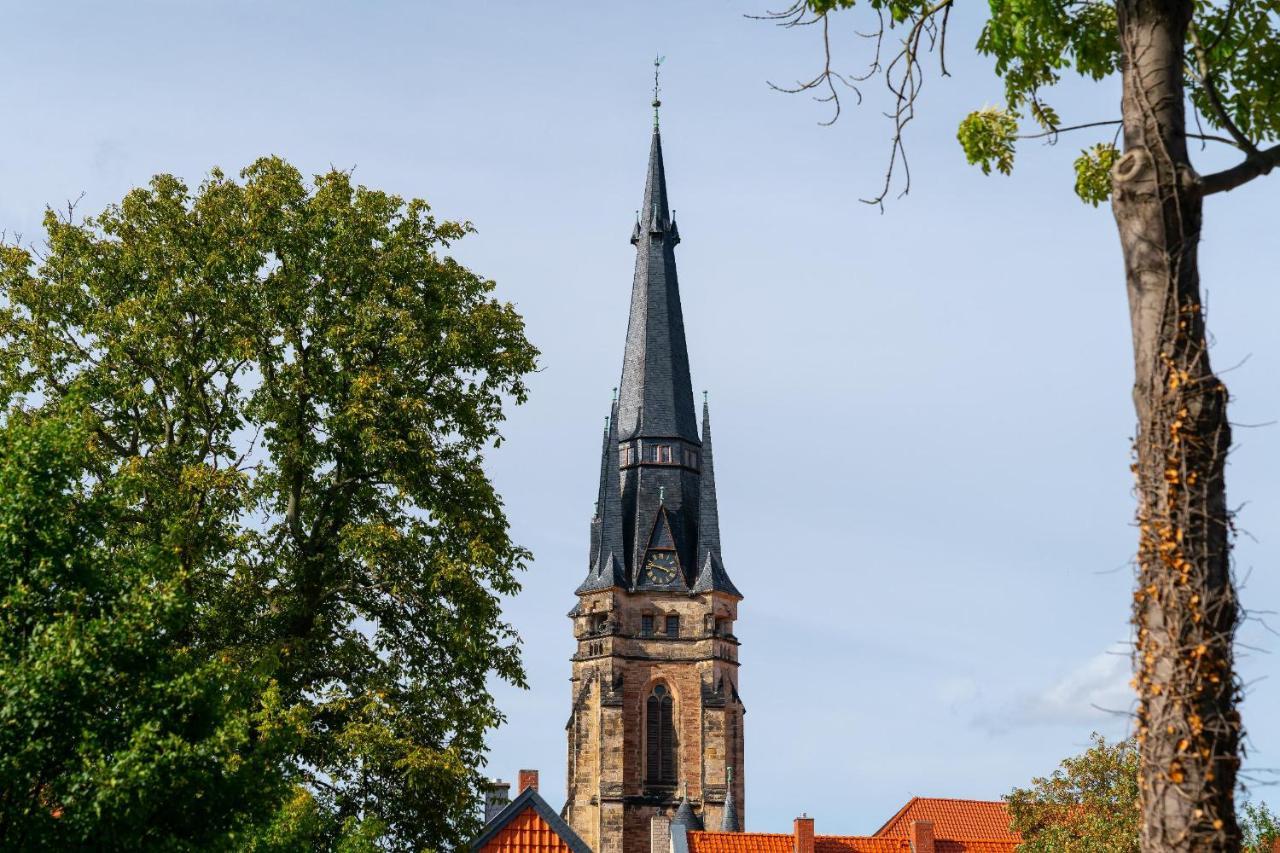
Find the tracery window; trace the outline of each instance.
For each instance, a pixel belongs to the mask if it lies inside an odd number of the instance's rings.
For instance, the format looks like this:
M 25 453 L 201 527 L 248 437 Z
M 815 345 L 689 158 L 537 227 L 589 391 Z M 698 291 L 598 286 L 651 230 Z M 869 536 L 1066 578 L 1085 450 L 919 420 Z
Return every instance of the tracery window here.
M 676 748 L 673 718 L 673 698 L 665 684 L 656 684 L 646 702 L 646 781 L 655 784 L 674 784 L 676 780 Z

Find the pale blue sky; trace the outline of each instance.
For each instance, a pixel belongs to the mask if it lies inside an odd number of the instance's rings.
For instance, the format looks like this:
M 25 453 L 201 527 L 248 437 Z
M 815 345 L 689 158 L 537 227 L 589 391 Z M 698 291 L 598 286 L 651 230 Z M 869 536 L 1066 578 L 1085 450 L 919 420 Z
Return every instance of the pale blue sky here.
M 868 104 L 825 129 L 823 107 L 765 86 L 813 73 L 817 32 L 784 32 L 742 15 L 766 10 L 768 1 L 731 3 L 33 2 L 3 0 L 0 57 L 5 119 L 0 136 L 0 228 L 37 238 L 42 207 L 84 194 L 81 210 L 92 213 L 160 170 L 197 180 L 215 164 L 233 172 L 261 154 L 279 153 L 306 171 L 354 167 L 359 182 L 428 199 L 443 216 L 471 219 L 480 230 L 457 253 L 519 306 L 543 355 L 530 403 L 513 413 L 490 467 L 506 499 L 516 538 L 537 556 L 507 614 L 523 636 L 530 691 L 497 690 L 511 722 L 492 736 L 494 774 L 539 767 L 548 799 L 562 803 L 573 590 L 584 572 L 601 422 L 619 375 L 634 252 L 628 241 L 648 150 L 651 56 L 666 54 L 663 125 L 669 187 L 684 239 L 678 253 L 695 388 L 711 391 L 726 564 L 740 589 L 748 828 L 783 832 L 801 810 L 816 816 L 819 832 L 870 833 L 911 795 L 994 798 L 1080 748 L 1093 728 L 1119 735 L 1126 723 L 1090 707 L 1126 708 L 1127 658 L 1106 654 L 1126 639 L 1133 534 L 1129 459 L 1131 366 L 1121 264 L 1110 210 L 1083 207 L 1070 192 L 1074 154 L 1103 135 L 1025 146 L 1014 178 L 987 178 L 965 164 L 954 138 L 960 116 L 1001 96 L 988 62 L 972 56 L 974 8 L 953 15 L 949 81 L 931 81 L 909 141 L 915 188 L 882 215 L 856 200 L 876 190 L 888 147 L 880 89 L 867 83 Z M 1280 176 L 1208 201 L 1201 258 L 1219 369 L 1246 362 L 1228 374 L 1237 423 L 1280 419 L 1276 218 Z M 1279 611 L 1280 428 L 1237 429 L 1229 498 L 1243 507 L 1237 560 L 1247 608 Z M 1265 652 L 1244 652 L 1251 768 L 1280 767 L 1280 688 L 1275 681 L 1277 637 L 1250 622 L 1240 638 Z M 1119 89 L 1111 82 L 1067 91 L 1056 103 L 1068 122 L 1113 118 Z M 861 44 L 843 37 L 849 69 Z

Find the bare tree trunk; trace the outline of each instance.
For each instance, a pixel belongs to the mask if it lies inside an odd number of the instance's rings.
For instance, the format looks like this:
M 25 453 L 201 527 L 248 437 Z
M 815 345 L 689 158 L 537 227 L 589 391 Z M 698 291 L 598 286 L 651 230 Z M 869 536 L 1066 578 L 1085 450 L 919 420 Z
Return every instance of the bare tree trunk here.
M 1231 521 L 1225 497 L 1224 466 L 1230 443 L 1226 388 L 1211 370 L 1196 259 L 1203 199 L 1186 151 L 1183 47 L 1192 9 L 1189 0 L 1117 0 L 1123 63 L 1124 153 L 1113 170 L 1113 206 L 1124 253 L 1135 357 L 1136 461 L 1139 524 L 1138 587 L 1134 594 L 1135 684 L 1139 695 L 1138 732 L 1141 746 L 1142 850 L 1146 853 L 1177 851 L 1239 851 L 1241 837 L 1232 806 L 1241 734 L 1232 653 L 1238 606 L 1230 572 Z

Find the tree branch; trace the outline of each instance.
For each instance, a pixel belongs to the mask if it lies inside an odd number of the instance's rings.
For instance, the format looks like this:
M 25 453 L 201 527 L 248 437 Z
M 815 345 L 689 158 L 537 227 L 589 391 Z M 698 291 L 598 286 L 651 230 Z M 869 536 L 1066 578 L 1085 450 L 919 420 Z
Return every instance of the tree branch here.
M 1055 139 L 1059 134 L 1077 130 L 1105 126 L 1114 126 L 1122 124 L 1122 120 L 1108 120 L 1104 121 L 1091 122 L 1056 128 L 1038 133 L 1024 134 L 1019 134 L 1015 137 L 1020 140 L 1035 139 L 1050 137 Z M 1199 133 L 1186 133 L 1185 138 L 1223 143 L 1237 148 L 1241 147 L 1234 140 L 1215 135 Z
M 1267 149 L 1259 151 L 1255 156 L 1251 156 L 1236 166 L 1202 177 L 1200 182 L 1203 195 L 1230 191 L 1254 179 L 1268 174 L 1280 164 L 1280 143 Z
M 1205 49 L 1200 41 L 1197 28 L 1192 23 L 1187 30 L 1196 56 L 1200 82 L 1204 89 L 1208 101 L 1218 119 L 1240 148 L 1252 159 L 1260 155 L 1257 147 L 1237 126 L 1222 102 Z
M 1033 139 L 1049 137 L 1056 137 L 1061 133 L 1090 128 L 1104 126 L 1112 126 L 1121 124 L 1121 120 L 1107 120 L 1085 123 L 1063 127 L 1058 127 L 1038 133 L 1030 134 L 1018 134 L 1016 139 Z

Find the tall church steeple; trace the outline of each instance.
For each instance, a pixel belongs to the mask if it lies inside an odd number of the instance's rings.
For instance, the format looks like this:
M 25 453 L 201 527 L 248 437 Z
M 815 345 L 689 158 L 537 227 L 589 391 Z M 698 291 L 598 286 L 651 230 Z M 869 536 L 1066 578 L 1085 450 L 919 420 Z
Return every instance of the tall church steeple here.
M 679 292 L 674 249 L 681 239 L 669 209 L 660 131 L 655 127 L 652 137 L 643 202 L 630 240 L 637 248 L 637 254 L 619 400 L 619 434 L 624 440 L 639 437 L 673 437 L 696 443 L 698 438 L 688 357 Z
M 681 805 L 708 826 L 737 826 L 745 813 L 743 771 L 743 708 L 738 692 L 738 642 L 732 630 L 742 596 L 724 569 L 711 445 L 709 407 L 704 403 L 701 432 L 696 418 L 674 252 L 681 238 L 669 207 L 661 137 L 655 117 L 642 204 L 632 235 L 636 258 L 620 387 L 603 438 L 596 510 L 592 518 L 586 577 L 577 589 L 578 603 L 570 612 L 578 645 L 573 661 L 573 707 L 568 725 L 569 755 L 566 819 L 597 853 L 646 853 L 652 818 L 673 816 Z

